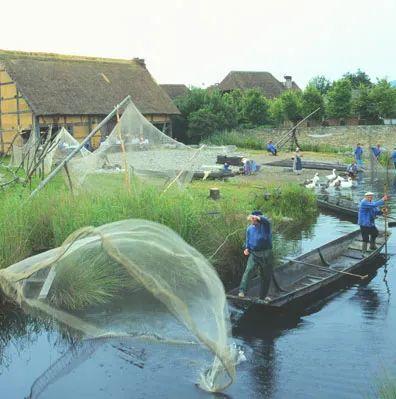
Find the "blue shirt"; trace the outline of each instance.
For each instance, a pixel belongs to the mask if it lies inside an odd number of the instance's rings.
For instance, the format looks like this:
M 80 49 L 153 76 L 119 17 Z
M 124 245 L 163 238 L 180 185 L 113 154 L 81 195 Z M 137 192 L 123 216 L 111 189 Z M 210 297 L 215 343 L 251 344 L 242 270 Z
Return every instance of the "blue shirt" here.
M 350 164 L 347 168 L 347 172 L 356 173 L 358 172 L 358 168 L 356 164 Z
M 358 146 L 357 146 L 354 152 L 355 158 L 357 160 L 361 160 L 363 152 L 363 151 L 362 147 Z
M 375 220 L 376 216 L 382 214 L 378 207 L 384 205 L 384 201 L 382 200 L 374 201 L 370 202 L 365 198 L 361 200 L 359 205 L 358 216 L 358 225 L 366 227 L 375 227 Z
M 376 147 L 372 147 L 372 151 L 375 156 L 376 157 L 378 158 L 381 153 L 382 152 L 380 148 Z
M 391 158 L 393 162 L 396 162 L 396 150 L 394 150 L 391 155 Z
M 245 246 L 248 250 L 253 251 L 260 251 L 272 248 L 272 238 L 271 225 L 268 219 L 264 216 L 260 216 L 260 222 L 256 225 L 250 224 L 246 231 L 246 241 Z
M 269 152 L 274 153 L 276 150 L 276 146 L 274 144 L 270 143 L 271 144 L 267 144 L 267 151 L 271 151 Z

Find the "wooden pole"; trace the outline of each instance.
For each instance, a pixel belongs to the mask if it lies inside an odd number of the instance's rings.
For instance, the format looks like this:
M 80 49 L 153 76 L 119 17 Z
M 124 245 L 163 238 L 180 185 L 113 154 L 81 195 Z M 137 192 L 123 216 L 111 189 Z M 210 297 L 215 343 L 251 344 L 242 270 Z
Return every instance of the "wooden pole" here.
M 367 275 L 361 275 L 343 271 L 338 270 L 327 267 L 309 263 L 307 262 L 300 261 L 291 259 L 285 259 L 288 260 L 290 262 L 292 262 L 314 267 L 324 271 L 332 272 L 341 274 L 348 275 L 354 277 L 356 277 L 362 279 L 362 280 L 367 278 L 369 276 Z
M 115 113 L 117 108 L 121 108 L 131 101 L 131 97 L 127 96 L 122 102 L 118 104 L 116 108 L 108 114 L 108 116 L 99 123 L 80 144 L 77 148 L 76 148 L 49 174 L 37 187 L 34 191 L 30 194 L 29 199 L 31 199 L 55 177 L 63 167 L 65 163 L 66 163 L 75 156 L 94 135 L 113 117 Z
M 122 151 L 124 164 L 125 174 L 125 184 L 127 189 L 130 194 L 131 190 L 130 181 L 129 169 L 126 152 L 124 140 L 123 140 L 121 132 L 121 127 L 119 123 L 120 122 L 120 118 L 118 110 L 118 106 L 117 108 L 116 106 L 117 129 L 118 137 L 119 138 Z

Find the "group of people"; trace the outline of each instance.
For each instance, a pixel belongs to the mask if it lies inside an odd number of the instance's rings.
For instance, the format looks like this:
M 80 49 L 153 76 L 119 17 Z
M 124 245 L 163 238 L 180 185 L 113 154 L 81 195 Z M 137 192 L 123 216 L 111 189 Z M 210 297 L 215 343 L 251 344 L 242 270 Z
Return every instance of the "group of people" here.
M 259 297 L 268 303 L 272 300 L 268 295 L 271 283 L 273 271 L 272 234 L 271 224 L 268 218 L 263 215 L 260 210 L 254 210 L 248 217 L 250 224 L 246 230 L 246 236 L 243 254 L 248 257 L 246 268 L 240 283 L 239 290 L 239 297 L 244 299 L 248 292 L 249 283 L 254 273 L 258 270 L 260 277 L 260 286 Z M 373 201 L 374 195 L 372 192 L 366 192 L 363 199 L 360 201 L 358 211 L 358 224 L 360 228 L 362 239 L 362 257 L 366 256 L 367 251 L 372 251 L 377 249 L 376 244 L 376 239 L 378 235 L 378 230 L 375 224 L 375 220 L 377 216 L 388 213 L 388 209 L 384 206 L 386 201 L 390 199 L 389 195 L 384 195 L 381 200 Z

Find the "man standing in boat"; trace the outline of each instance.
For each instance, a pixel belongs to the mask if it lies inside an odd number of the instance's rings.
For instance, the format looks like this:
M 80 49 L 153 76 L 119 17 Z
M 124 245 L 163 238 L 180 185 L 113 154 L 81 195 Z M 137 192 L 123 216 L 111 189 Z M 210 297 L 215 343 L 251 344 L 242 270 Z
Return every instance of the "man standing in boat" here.
M 360 227 L 362 238 L 362 251 L 363 257 L 367 250 L 368 244 L 370 244 L 369 249 L 374 251 L 376 248 L 376 238 L 378 235 L 378 231 L 375 225 L 375 220 L 376 216 L 381 215 L 382 211 L 378 208 L 384 205 L 389 198 L 387 195 L 384 195 L 382 199 L 377 201 L 373 201 L 374 194 L 371 192 L 366 192 L 364 196 L 359 205 L 358 216 L 358 223 Z
M 249 215 L 248 219 L 251 223 L 246 230 L 246 239 L 244 253 L 248 258 L 246 269 L 243 276 L 240 284 L 239 297 L 245 297 L 252 274 L 258 269 L 261 278 L 260 291 L 260 298 L 265 298 L 266 302 L 270 300 L 270 298 L 266 296 L 269 290 L 272 274 L 273 261 L 272 250 L 272 234 L 270 221 L 264 216 L 261 211 L 253 211 L 251 215 Z

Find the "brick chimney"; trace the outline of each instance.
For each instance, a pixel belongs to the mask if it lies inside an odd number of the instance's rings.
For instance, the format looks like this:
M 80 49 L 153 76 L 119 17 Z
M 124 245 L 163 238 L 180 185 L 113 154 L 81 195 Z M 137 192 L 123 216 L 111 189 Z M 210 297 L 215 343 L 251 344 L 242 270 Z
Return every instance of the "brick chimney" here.
M 146 67 L 145 60 L 141 58 L 136 58 L 138 57 L 134 58 L 133 57 L 133 61 L 134 61 L 139 64 L 143 67 Z
M 288 75 L 285 75 L 284 78 L 285 80 L 284 85 L 286 89 L 292 89 L 292 76 Z

